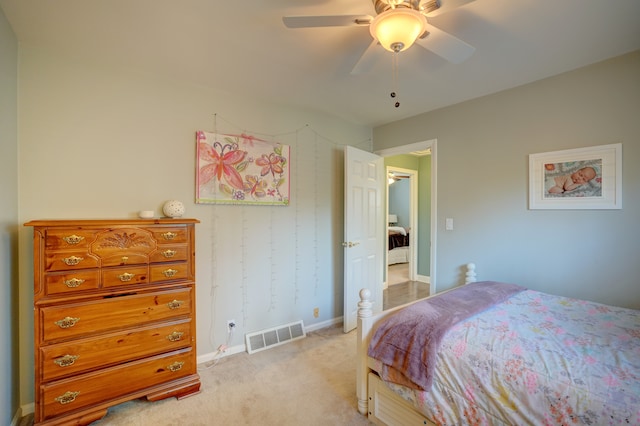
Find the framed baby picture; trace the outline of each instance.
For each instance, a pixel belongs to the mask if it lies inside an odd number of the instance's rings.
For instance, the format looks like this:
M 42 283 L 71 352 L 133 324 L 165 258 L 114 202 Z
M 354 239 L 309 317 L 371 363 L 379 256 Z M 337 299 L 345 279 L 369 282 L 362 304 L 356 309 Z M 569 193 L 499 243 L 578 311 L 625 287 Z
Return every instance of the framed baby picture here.
M 622 209 L 622 143 L 614 144 L 533 154 L 529 154 L 529 209 Z

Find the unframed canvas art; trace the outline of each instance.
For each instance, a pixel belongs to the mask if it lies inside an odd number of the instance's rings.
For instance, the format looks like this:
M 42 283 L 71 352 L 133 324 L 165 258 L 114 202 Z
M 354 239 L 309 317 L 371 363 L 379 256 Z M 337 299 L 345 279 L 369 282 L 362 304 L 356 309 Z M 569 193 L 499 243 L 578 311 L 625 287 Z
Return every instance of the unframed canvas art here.
M 196 134 L 197 149 L 196 203 L 204 204 L 213 203 L 223 204 L 288 205 L 290 201 L 290 183 L 289 168 L 290 146 L 267 141 L 245 134 L 237 135 L 210 133 L 199 130 Z

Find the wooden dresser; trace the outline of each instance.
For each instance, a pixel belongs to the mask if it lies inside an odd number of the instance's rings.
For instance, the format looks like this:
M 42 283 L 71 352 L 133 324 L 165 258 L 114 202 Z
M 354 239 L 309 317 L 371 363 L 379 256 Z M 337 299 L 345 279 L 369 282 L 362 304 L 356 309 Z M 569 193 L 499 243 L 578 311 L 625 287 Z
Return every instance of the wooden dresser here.
M 25 223 L 34 229 L 35 421 L 35 425 L 79 425 L 88 424 L 104 416 L 110 406 L 141 397 L 154 400 L 170 397 L 183 397 L 198 392 L 200 388 L 196 357 L 195 296 L 195 219 L 133 219 L 129 220 L 39 220 Z

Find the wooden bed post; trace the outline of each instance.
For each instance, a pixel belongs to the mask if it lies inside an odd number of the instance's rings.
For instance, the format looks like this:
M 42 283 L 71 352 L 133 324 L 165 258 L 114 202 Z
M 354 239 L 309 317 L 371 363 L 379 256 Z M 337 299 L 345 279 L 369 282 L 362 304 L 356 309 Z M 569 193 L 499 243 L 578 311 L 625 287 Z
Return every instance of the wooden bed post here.
M 371 294 L 370 290 L 364 288 L 358 292 L 361 300 L 358 302 L 357 323 L 357 337 L 358 341 L 357 350 L 357 365 L 356 370 L 358 409 L 360 413 L 366 416 L 368 415 L 368 392 L 367 387 L 369 370 L 367 360 L 368 341 L 369 343 L 372 326 L 370 319 L 372 315 L 372 304 L 370 300 Z

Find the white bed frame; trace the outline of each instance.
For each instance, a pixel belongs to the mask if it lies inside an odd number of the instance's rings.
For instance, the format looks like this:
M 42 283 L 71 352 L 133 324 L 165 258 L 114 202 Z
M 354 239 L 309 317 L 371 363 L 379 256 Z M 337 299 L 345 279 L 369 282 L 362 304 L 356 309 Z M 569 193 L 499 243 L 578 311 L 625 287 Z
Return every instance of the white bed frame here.
M 371 293 L 368 289 L 361 289 L 360 294 L 360 301 L 358 305 L 357 332 L 357 342 L 356 390 L 358 401 L 358 409 L 360 413 L 368 417 L 370 421 L 378 425 L 394 426 L 415 425 L 436 425 L 420 413 L 408 402 L 388 388 L 381 380 L 375 370 L 375 362 L 367 356 L 368 346 L 380 320 L 408 305 L 403 305 L 374 315 L 372 310 Z M 466 266 L 466 273 L 465 284 L 476 281 L 475 264 L 469 262 Z

